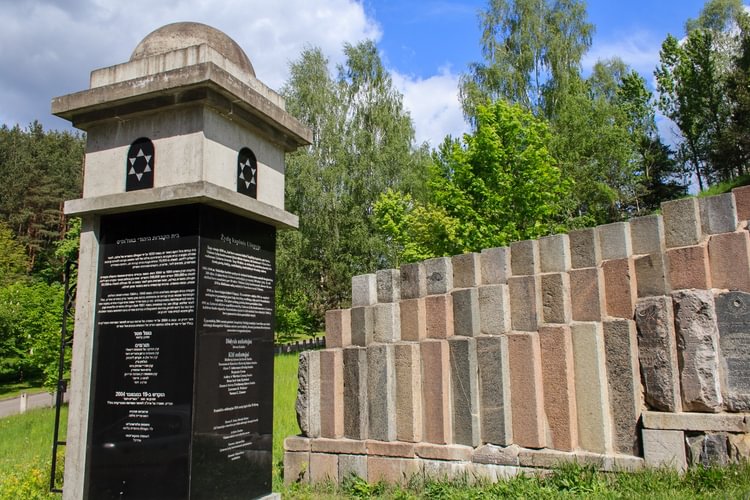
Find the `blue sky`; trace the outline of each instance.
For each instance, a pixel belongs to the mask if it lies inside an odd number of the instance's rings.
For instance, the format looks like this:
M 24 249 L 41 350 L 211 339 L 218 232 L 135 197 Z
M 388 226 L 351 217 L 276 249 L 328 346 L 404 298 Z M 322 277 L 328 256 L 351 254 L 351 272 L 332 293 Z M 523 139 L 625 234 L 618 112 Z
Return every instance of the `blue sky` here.
M 0 14 L 5 28 L 0 32 L 0 123 L 26 125 L 36 118 L 49 128 L 66 128 L 66 122 L 49 114 L 50 98 L 87 88 L 90 70 L 125 62 L 138 42 L 154 29 L 175 21 L 199 21 L 226 32 L 242 46 L 254 64 L 259 80 L 278 90 L 288 76 L 288 65 L 307 46 L 320 46 L 333 65 L 343 60 L 341 45 L 369 38 L 377 41 L 381 54 L 414 121 L 418 140 L 437 145 L 446 134 L 458 135 L 467 130 L 457 98 L 457 81 L 470 62 L 480 59 L 478 11 L 486 5 L 482 0 L 214 0 L 128 0 L 0 0 Z M 661 42 L 669 32 L 682 37 L 685 20 L 697 16 L 705 2 L 693 0 L 644 1 L 638 0 L 623 2 L 596 0 L 588 2 L 589 21 L 596 25 L 592 48 L 583 61 L 586 70 L 598 59 L 619 56 L 651 81 Z

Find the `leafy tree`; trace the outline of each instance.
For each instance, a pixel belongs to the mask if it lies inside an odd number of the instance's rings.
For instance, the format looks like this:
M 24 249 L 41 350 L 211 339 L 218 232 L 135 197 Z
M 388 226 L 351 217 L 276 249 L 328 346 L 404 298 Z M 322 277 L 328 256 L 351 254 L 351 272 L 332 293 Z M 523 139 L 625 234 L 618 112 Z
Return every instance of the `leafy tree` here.
M 402 97 L 395 88 L 372 42 L 344 46 L 346 60 L 333 77 L 328 69 L 328 61 L 319 49 L 307 49 L 290 67 L 290 78 L 283 89 L 289 111 L 313 130 L 313 144 L 287 157 L 286 197 L 288 209 L 300 216 L 299 232 L 280 233 L 278 255 L 279 325 L 299 330 L 319 328 L 325 311 L 346 304 L 349 300 L 351 276 L 389 266 L 395 257 L 385 238 L 377 229 L 371 217 L 373 206 L 378 196 L 390 187 L 421 195 L 429 156 L 424 148 L 415 148 L 413 124 L 403 107 Z
M 399 247 L 403 260 L 412 261 L 434 256 L 456 254 L 496 246 L 502 246 L 517 240 L 539 237 L 564 228 L 560 223 L 560 207 L 567 194 L 568 187 L 547 147 L 550 138 L 547 124 L 520 107 L 499 100 L 488 106 L 478 105 L 475 132 L 464 136 L 463 141 L 447 139 L 435 156 L 428 183 L 429 193 L 427 202 L 420 202 L 407 194 L 389 191 L 376 203 L 375 214 L 380 226 Z
M 472 63 L 468 74 L 461 78 L 461 96 L 465 114 L 472 120 L 476 117 L 475 108 L 480 104 L 487 104 L 498 99 L 506 99 L 531 111 L 537 116 L 554 117 L 559 109 L 561 97 L 567 93 L 570 83 L 579 75 L 581 59 L 590 46 L 594 27 L 586 19 L 585 1 L 577 0 L 490 0 L 486 10 L 480 14 L 482 30 L 481 44 L 484 62 Z
M 0 286 L 19 280 L 25 276 L 27 268 L 27 261 L 24 248 L 16 241 L 12 232 L 5 222 L 0 221 Z

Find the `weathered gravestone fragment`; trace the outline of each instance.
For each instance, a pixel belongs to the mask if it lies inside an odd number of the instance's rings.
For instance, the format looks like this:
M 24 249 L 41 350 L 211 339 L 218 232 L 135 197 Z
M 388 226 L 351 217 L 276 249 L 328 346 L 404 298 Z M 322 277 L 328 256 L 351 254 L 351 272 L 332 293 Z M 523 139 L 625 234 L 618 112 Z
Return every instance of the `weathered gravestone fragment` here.
M 635 315 L 638 331 L 638 337 L 639 357 L 642 379 L 645 389 L 645 397 L 647 405 L 654 409 L 673 412 L 681 410 L 678 368 L 672 302 L 670 297 L 661 296 L 642 299 L 637 303 Z
M 715 299 L 716 310 L 718 321 L 721 354 L 720 363 L 723 392 L 726 408 L 731 411 L 750 411 L 750 293 L 742 292 L 728 292 L 717 295 Z

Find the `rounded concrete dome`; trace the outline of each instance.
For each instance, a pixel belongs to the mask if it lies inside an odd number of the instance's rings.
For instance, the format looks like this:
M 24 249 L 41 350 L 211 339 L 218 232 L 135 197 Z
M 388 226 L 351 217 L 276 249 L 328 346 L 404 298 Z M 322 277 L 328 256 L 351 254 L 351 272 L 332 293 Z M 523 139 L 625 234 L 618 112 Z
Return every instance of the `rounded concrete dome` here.
M 254 69 L 248 57 L 239 45 L 222 31 L 201 23 L 191 22 L 177 22 L 160 27 L 146 36 L 137 46 L 130 57 L 130 61 L 144 58 L 196 45 L 206 44 L 224 56 L 234 64 L 255 77 Z

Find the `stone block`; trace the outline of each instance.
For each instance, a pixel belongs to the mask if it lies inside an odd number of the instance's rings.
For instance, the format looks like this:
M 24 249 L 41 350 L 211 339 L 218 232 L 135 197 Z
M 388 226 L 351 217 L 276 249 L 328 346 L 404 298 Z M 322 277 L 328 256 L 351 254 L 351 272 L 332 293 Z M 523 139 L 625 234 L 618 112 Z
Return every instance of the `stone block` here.
M 684 432 L 680 431 L 652 430 L 643 429 L 642 432 L 644 455 L 644 459 L 647 466 L 657 468 L 662 467 L 666 467 L 674 469 L 680 472 L 684 472 L 687 468 Z
M 718 195 L 698 198 L 701 218 L 701 229 L 704 235 L 710 235 L 723 233 L 734 232 L 738 227 L 737 213 L 734 196 L 731 192 Z
M 310 482 L 314 483 L 325 482 L 329 481 L 334 483 L 338 482 L 338 454 L 314 453 L 310 453 L 310 466 L 309 470 Z
M 698 198 L 685 198 L 682 199 L 664 202 L 661 205 L 665 235 L 665 244 L 667 248 L 696 245 L 700 243 L 702 239 L 701 222 Z
M 609 398 L 609 404 L 611 411 L 613 430 L 614 450 L 618 453 L 633 455 L 641 455 L 637 425 L 641 412 L 642 403 L 638 356 L 637 334 L 635 324 L 632 320 L 619 319 L 603 322 L 603 330 Z
M 396 437 L 396 421 L 395 417 L 396 399 L 394 349 L 394 344 L 372 344 L 367 347 L 368 405 L 368 438 L 383 441 L 394 441 Z
M 374 330 L 374 310 L 372 306 L 364 306 L 362 307 L 353 307 L 350 312 L 351 322 L 351 336 L 353 345 L 365 347 L 373 342 Z
M 638 217 L 630 220 L 630 228 L 632 251 L 634 255 L 640 255 L 658 253 L 663 253 L 665 249 L 665 240 L 663 219 L 661 215 L 648 215 L 650 216 Z
M 367 456 L 367 467 L 368 471 L 367 480 L 370 483 L 384 482 L 394 484 L 406 484 L 412 476 L 416 475 L 419 471 L 420 465 L 418 461 L 413 459 L 396 458 L 377 456 Z
M 445 294 L 450 293 L 453 288 L 453 275 L 452 262 L 450 257 L 439 257 L 426 260 L 423 262 L 425 271 L 426 283 L 426 290 L 428 295 Z
M 326 347 L 332 348 L 339 347 L 345 347 L 351 345 L 351 309 L 328 310 L 325 315 L 325 319 Z
M 541 317 L 541 295 L 540 278 L 536 275 L 530 275 L 526 276 L 516 276 L 509 278 L 508 283 L 510 296 L 511 316 L 511 324 L 513 330 L 524 331 L 536 331 Z
M 404 458 L 411 458 L 415 457 L 415 445 L 411 442 L 399 442 L 401 441 L 388 442 L 373 440 L 367 440 L 366 445 L 368 455 L 369 455 Z
M 716 319 L 713 293 L 709 290 L 683 290 L 671 293 L 673 302 L 682 398 L 683 411 L 716 412 L 721 411 L 722 400 L 719 376 L 719 335 Z
M 453 439 L 453 443 L 475 447 L 479 445 L 481 436 L 480 421 L 478 374 L 476 346 L 476 339 L 456 336 L 448 340 L 450 353 L 451 379 Z
M 294 452 L 286 451 L 284 454 L 284 481 L 285 485 L 290 485 L 294 483 L 309 483 L 310 452 Z
M 495 446 L 490 444 L 486 444 L 475 449 L 472 456 L 472 461 L 476 463 L 496 465 L 500 465 L 519 466 L 519 454 L 520 448 L 516 445 L 512 445 L 505 447 Z
M 669 296 L 643 298 L 637 303 L 635 316 L 637 325 L 640 369 L 645 392 L 645 400 L 649 408 L 665 411 L 676 412 L 681 411 L 681 404 L 673 309 L 672 301 Z
M 479 383 L 481 442 L 502 445 L 510 445 L 513 441 L 511 395 L 507 337 L 503 336 L 481 336 L 476 338 L 477 360 Z
M 396 436 L 399 441 L 412 442 L 422 441 L 422 385 L 420 351 L 420 344 L 396 344 L 394 348 L 396 381 Z
M 452 481 L 461 478 L 466 478 L 471 465 L 466 463 L 424 459 L 420 464 L 420 476 L 433 478 L 442 481 Z
M 305 351 L 299 354 L 298 375 L 298 384 L 297 397 L 295 406 L 298 424 L 303 434 L 308 437 L 318 437 L 320 434 L 320 351 Z
M 508 285 L 502 284 L 495 285 L 483 285 L 478 288 L 479 312 L 480 333 L 488 335 L 498 335 L 506 333 L 511 330 L 511 313 L 509 292 Z
M 365 454 L 366 450 L 365 441 L 360 440 L 344 439 L 318 438 L 311 440 L 311 451 L 319 453 L 344 454 Z
M 400 266 L 401 284 L 401 299 L 412 299 L 426 296 L 426 277 L 423 262 L 406 264 Z
M 376 274 L 365 274 L 352 277 L 352 306 L 354 307 L 374 305 L 377 301 L 377 291 Z
M 448 338 L 454 335 L 453 300 L 452 295 L 448 294 L 442 295 L 430 295 L 425 298 L 426 322 L 426 332 L 427 338 L 440 339 Z
M 712 282 L 713 288 L 732 290 L 738 290 L 750 292 L 750 237 L 747 231 L 719 234 L 712 236 L 709 241 L 708 248 Z
M 542 448 L 546 446 L 543 382 L 539 336 L 537 332 L 514 332 L 507 335 L 511 394 L 513 437 L 514 442 L 520 446 L 530 448 Z
M 566 234 L 557 234 L 538 239 L 540 259 L 540 271 L 543 273 L 557 273 L 566 272 L 571 269 L 571 260 L 569 236 Z
M 415 452 L 418 457 L 433 460 L 456 461 L 467 461 L 471 460 L 474 449 L 470 446 L 458 445 L 437 445 L 429 443 L 417 443 L 415 446 Z
M 339 468 L 338 473 L 339 480 L 342 481 L 353 476 L 366 480 L 367 476 L 367 456 L 363 455 L 352 455 L 340 454 L 338 457 Z
M 307 451 L 311 451 L 311 439 L 303 436 L 289 436 L 284 439 L 284 451 L 300 452 Z
M 583 454 L 574 455 L 568 452 L 546 449 L 541 450 L 520 450 L 519 455 L 519 462 L 521 466 L 550 469 L 559 467 L 568 463 L 573 462 L 576 457 Z
M 607 316 L 618 318 L 632 319 L 635 305 L 637 298 L 637 292 L 635 266 L 632 258 L 623 259 L 607 260 L 602 263 L 602 270 L 604 283 L 606 312 Z
M 534 275 L 540 273 L 540 265 L 538 240 L 525 240 L 511 243 L 510 247 L 511 253 L 511 266 L 512 276 L 521 276 Z
M 344 405 L 343 396 L 344 392 L 343 375 L 343 354 L 342 349 L 325 349 L 320 351 L 320 436 L 328 438 L 340 438 L 344 436 Z
M 573 322 L 571 328 L 575 369 L 576 401 L 576 407 L 578 419 L 578 434 L 579 444 L 582 449 L 597 453 L 611 453 L 613 448 L 609 396 L 606 367 L 606 358 L 603 334 L 602 324 L 594 322 Z
M 403 300 L 399 303 L 401 330 L 401 340 L 408 341 L 419 341 L 426 338 L 426 310 L 424 297 L 415 299 L 409 299 Z
M 510 255 L 510 249 L 507 247 L 497 247 L 482 250 L 480 255 L 481 265 L 481 274 L 482 284 L 507 284 L 507 279 L 511 276 Z
M 695 436 L 687 436 L 687 454 L 688 464 L 691 466 L 701 465 L 705 467 L 714 466 L 726 466 L 730 462 L 728 442 L 728 436 L 722 433 L 716 434 L 709 433 Z
M 750 432 L 750 423 L 744 414 L 722 413 L 715 414 L 705 413 L 669 413 L 657 411 L 643 411 L 643 426 L 648 429 L 682 430 L 687 431 L 719 431 L 737 433 L 743 433 Z
M 566 325 L 544 325 L 539 328 L 539 335 L 544 396 L 544 406 L 549 430 L 546 447 L 558 450 L 573 451 L 578 447 L 578 430 L 573 352 L 570 328 Z
M 553 323 L 566 324 L 571 321 L 572 314 L 570 296 L 570 281 L 568 273 L 541 274 L 542 322 L 547 323 Z
M 460 255 L 452 256 L 453 280 L 453 286 L 456 288 L 466 288 L 475 287 L 481 284 L 481 257 L 479 253 L 467 253 Z
M 452 431 L 450 400 L 450 371 L 449 348 L 446 340 L 428 340 L 420 342 L 422 378 L 423 441 L 436 444 L 447 444 L 452 442 Z
M 732 193 L 735 199 L 735 205 L 737 213 L 737 217 L 739 221 L 745 221 L 750 220 L 750 186 L 744 186 L 732 189 Z
M 707 245 L 697 245 L 693 246 L 674 248 L 667 250 L 666 255 L 668 270 L 668 280 L 672 289 L 675 290 L 695 288 L 698 289 L 712 289 Z
M 728 434 L 730 457 L 734 463 L 739 463 L 750 460 L 750 433 L 745 434 Z
M 597 267 L 602 262 L 598 237 L 598 232 L 593 228 L 577 230 L 569 232 L 569 238 L 571 257 L 571 263 L 572 269 L 589 268 Z
M 595 227 L 598 234 L 600 252 L 602 260 L 623 259 L 630 257 L 632 253 L 631 237 L 629 223 L 625 222 L 617 222 Z
M 720 353 L 720 371 L 724 401 L 728 411 L 750 411 L 750 294 L 745 292 L 729 292 L 720 294 L 715 297 L 715 304 L 719 331 Z
M 368 425 L 368 404 L 367 389 L 368 385 L 367 364 L 367 349 L 363 347 L 349 347 L 343 349 L 344 381 L 344 434 L 346 438 L 362 440 L 367 438 Z
M 457 289 L 452 292 L 454 327 L 454 335 L 475 337 L 480 334 L 480 327 L 479 293 L 477 288 L 465 288 L 461 289 Z
M 398 302 L 401 298 L 401 274 L 399 269 L 386 269 L 376 271 L 377 296 L 378 302 Z
M 603 273 L 600 268 L 584 268 L 580 269 L 574 269 L 569 272 L 572 316 L 573 321 L 601 321 L 605 313 L 605 299 Z
M 374 326 L 373 341 L 382 343 L 399 341 L 401 336 L 400 329 L 400 314 L 399 303 L 381 303 L 373 306 L 374 316 Z
M 671 289 L 668 279 L 667 271 L 664 254 L 651 254 L 649 255 L 639 256 L 635 258 L 635 270 L 637 289 L 638 298 L 666 295 Z

